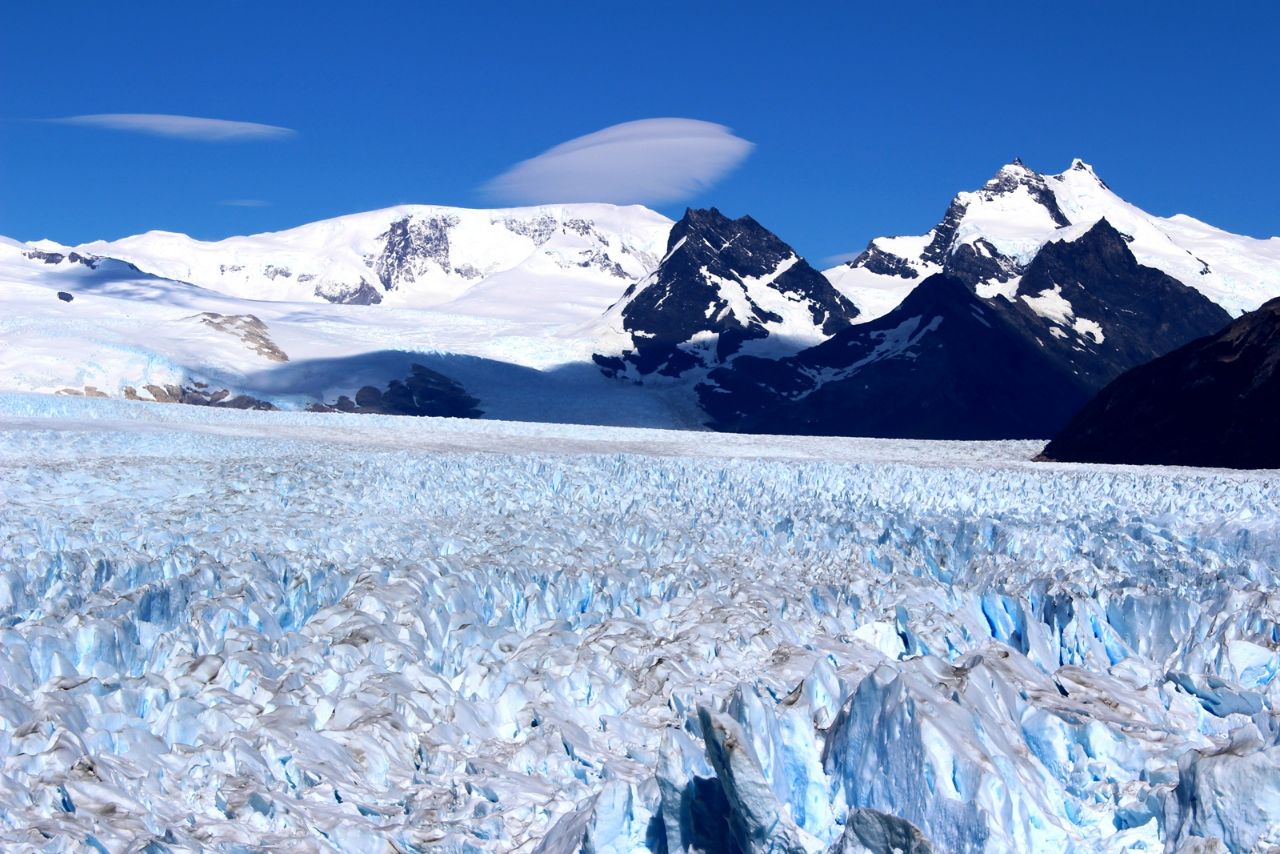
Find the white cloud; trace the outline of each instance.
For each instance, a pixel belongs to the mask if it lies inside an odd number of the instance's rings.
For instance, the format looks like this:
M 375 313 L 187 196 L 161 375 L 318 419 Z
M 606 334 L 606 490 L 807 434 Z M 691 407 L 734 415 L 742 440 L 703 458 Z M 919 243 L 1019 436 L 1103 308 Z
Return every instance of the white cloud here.
M 295 136 L 296 132 L 288 128 L 258 123 L 162 114 L 133 114 L 113 113 L 71 116 L 48 120 L 57 123 L 79 125 L 168 137 L 212 141 L 227 141 L 261 139 L 281 139 Z
M 847 252 L 828 256 L 820 260 L 819 264 L 825 269 L 847 263 L 862 254 L 861 252 Z
M 253 208 L 258 208 L 270 206 L 270 202 L 265 200 L 257 199 L 230 199 L 219 202 L 220 205 L 227 206 Z
M 743 161 L 754 146 L 722 125 L 691 119 L 663 118 L 639 120 L 620 124 L 562 143 L 531 159 L 523 161 L 485 184 L 482 190 L 492 198 L 521 203 L 567 202 L 660 203 L 684 200 L 711 186 Z

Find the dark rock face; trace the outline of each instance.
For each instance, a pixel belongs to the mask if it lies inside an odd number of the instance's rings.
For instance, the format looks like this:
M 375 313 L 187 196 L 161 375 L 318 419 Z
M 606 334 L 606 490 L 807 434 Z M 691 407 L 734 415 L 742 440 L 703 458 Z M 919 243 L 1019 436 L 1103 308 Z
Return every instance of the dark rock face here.
M 1039 204 L 1044 207 L 1057 226 L 1068 226 L 1070 222 L 1059 207 L 1055 196 L 1048 186 L 1043 175 L 1037 173 L 1025 166 L 1020 159 L 1016 158 L 1012 165 L 1003 169 L 995 176 L 979 192 L 979 196 L 994 197 L 1014 192 L 1019 188 L 1025 188 L 1031 197 Z
M 79 264 L 95 271 L 103 261 L 108 261 L 122 265 L 126 268 L 135 272 L 142 272 L 133 264 L 116 259 L 84 254 L 73 251 L 66 254 L 33 249 L 23 253 L 24 256 L 30 259 L 53 265 L 60 264 L 64 262 Z
M 827 850 L 826 854 L 935 854 L 935 848 L 917 827 L 904 819 L 868 808 L 857 808 L 850 812 L 843 835 Z
M 1218 333 L 1193 342 L 1169 354 L 1122 375 L 1093 398 L 1045 450 L 1042 457 L 1059 461 L 1206 466 L 1252 469 L 1280 467 L 1280 299 L 1275 299 L 1228 325 Z
M 364 386 L 356 393 L 354 401 L 343 394 L 333 404 L 313 404 L 309 411 L 470 418 L 478 418 L 483 415 L 477 399 L 468 395 L 463 387 L 452 379 L 415 363 L 411 368 L 411 374 L 403 380 L 392 379 L 384 391 L 372 386 Z
M 623 296 L 622 326 L 632 337 L 634 348 L 619 355 L 603 354 L 595 360 L 607 371 L 619 358 L 642 374 L 658 373 L 675 377 L 693 367 L 720 363 L 737 353 L 745 342 L 769 336 L 766 324 L 780 324 L 784 318 L 757 303 L 746 288 L 746 280 L 759 280 L 753 287 L 767 287 L 804 306 L 814 325 L 828 335 L 847 326 L 858 309 L 835 290 L 825 277 L 796 255 L 793 249 L 750 217 L 730 220 L 714 208 L 707 210 L 688 210 L 670 233 L 666 258 L 652 276 L 631 286 Z M 701 347 L 688 346 L 693 337 L 708 334 L 715 342 Z M 732 304 L 726 288 L 740 292 L 740 298 Z M 744 303 L 746 316 L 739 315 Z
M 271 339 L 267 325 L 256 316 L 251 314 L 241 315 L 228 315 L 212 312 L 203 312 L 195 316 L 202 324 L 238 339 L 248 348 L 269 361 L 278 362 L 285 362 L 289 360 L 287 354 Z
M 150 384 L 143 387 L 155 402 L 250 410 L 274 411 L 278 408 L 270 403 L 245 394 L 233 395 L 227 388 L 211 391 L 202 382 L 184 386 L 168 385 L 163 386 Z M 144 400 L 133 386 L 126 386 L 123 390 L 124 398 L 131 400 Z
M 501 221 L 505 228 L 513 233 L 527 237 L 538 246 L 545 244 L 558 229 L 558 224 L 556 219 L 547 213 L 530 219 L 504 218 Z M 565 226 L 585 236 L 591 231 L 591 225 L 584 220 L 574 219 L 566 222 Z
M 979 238 L 971 244 L 961 244 L 947 257 L 943 268 L 945 273 L 971 284 L 994 281 L 1007 282 L 1018 275 L 1019 266 L 1016 260 L 1003 255 L 987 239 Z
M 332 303 L 339 304 L 362 305 L 372 305 L 379 304 L 382 300 L 382 293 L 375 287 L 362 278 L 358 285 L 335 289 L 328 289 L 317 287 L 315 294 Z
M 848 267 L 862 267 L 875 274 L 896 276 L 907 279 L 918 279 L 919 273 L 907 260 L 881 249 L 872 241 L 862 253 L 848 263 Z
M 1063 424 L 1090 393 L 1068 373 L 1043 356 L 1038 345 L 1017 327 L 1017 308 L 1003 300 L 982 300 L 961 280 L 937 274 L 925 280 L 891 314 L 841 332 L 827 342 L 783 361 L 742 357 L 730 366 L 712 372 L 699 390 L 700 401 L 715 427 L 739 432 L 946 439 L 1024 438 L 1050 434 L 1049 424 Z
M 942 220 L 932 231 L 932 239 L 922 252 L 921 257 L 923 261 L 941 266 L 945 265 L 958 229 L 967 210 L 968 205 L 956 197 L 949 205 Z
M 1054 356 L 1081 377 L 1087 387 L 1095 391 L 1127 370 L 1158 357 L 1197 338 L 1217 331 L 1231 321 L 1230 314 L 1197 291 L 1160 271 L 1137 264 L 1123 236 L 1104 219 L 1075 241 L 1048 243 L 1025 269 L 1016 293 L 1018 301 L 1028 306 L 1044 295 L 1055 295 L 1070 304 L 1074 325 L 1052 324 L 1042 340 Z M 1101 333 L 1093 333 L 1091 324 L 1078 324 L 1080 318 L 1096 324 Z
M 403 283 L 415 281 L 419 271 L 418 266 L 423 261 L 430 260 L 436 262 L 443 270 L 450 270 L 450 231 L 459 221 L 457 217 L 446 215 L 438 215 L 426 218 L 414 218 L 406 217 L 391 224 L 387 232 L 378 237 L 386 242 L 382 252 L 372 260 L 373 268 L 384 289 L 388 291 Z
M 1103 221 L 1075 242 L 1047 244 L 1027 268 L 1016 295 L 983 298 L 962 278 L 942 274 L 925 279 L 894 311 L 867 324 L 849 327 L 824 343 L 782 360 L 743 357 L 710 373 L 697 392 L 716 428 L 745 432 L 953 439 L 1033 438 L 1055 434 L 1097 390 L 1123 372 L 1223 326 L 1230 316 L 1202 295 L 1158 271 L 1137 264 L 1119 232 Z

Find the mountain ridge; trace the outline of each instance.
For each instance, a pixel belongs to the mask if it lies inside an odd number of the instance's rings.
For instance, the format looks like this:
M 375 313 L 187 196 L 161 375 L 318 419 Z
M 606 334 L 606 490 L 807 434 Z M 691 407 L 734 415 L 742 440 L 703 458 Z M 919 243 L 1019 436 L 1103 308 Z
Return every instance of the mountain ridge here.
M 152 274 L 193 283 L 239 298 L 366 304 L 383 302 L 420 307 L 446 304 L 516 274 L 544 285 L 551 300 L 570 302 L 587 292 L 596 292 L 595 301 L 602 309 L 625 283 L 648 272 L 655 263 L 672 221 L 644 207 L 587 204 L 488 209 L 422 205 L 402 205 L 322 220 L 279 231 L 202 242 L 173 232 L 148 232 L 114 241 L 96 241 L 73 248 L 94 254 L 121 258 Z
M 922 236 L 874 237 L 860 255 L 824 272 L 837 288 L 864 309 L 863 323 L 893 308 L 919 281 L 933 273 L 944 272 L 977 284 L 1003 284 L 1018 276 L 1038 250 L 1059 235 L 1090 226 L 1104 218 L 1128 237 L 1140 263 L 1157 268 L 1201 292 L 1236 316 L 1280 293 L 1280 236 L 1264 240 L 1222 231 L 1181 213 L 1165 218 L 1151 215 L 1119 197 L 1088 163 L 1076 157 L 1066 171 L 1056 174 L 1039 173 L 1017 160 L 1001 169 L 979 189 L 956 194 L 938 225 Z
M 834 284 L 753 217 L 689 209 L 681 224 L 640 206 L 554 205 L 487 210 L 425 205 L 398 206 L 250 236 L 207 243 L 164 231 L 77 246 L 0 240 L 0 274 L 13 315 L 0 368 L 12 390 L 145 396 L 154 387 L 167 399 L 196 399 L 222 390 L 283 408 L 332 407 L 368 388 L 391 393 L 427 370 L 439 375 L 432 388 L 459 388 L 487 418 L 608 423 L 897 435 L 916 400 L 935 400 L 919 429 L 932 434 L 1051 436 L 1094 392 L 1121 372 L 1229 321 L 1206 294 L 1233 297 L 1230 288 L 1206 288 L 1203 279 L 1244 271 L 1234 295 L 1280 289 L 1280 243 L 1228 235 L 1185 216 L 1154 218 L 1120 200 L 1086 163 L 1078 160 L 1062 175 L 1043 175 L 1018 162 L 1004 167 L 979 190 L 957 194 L 938 228 L 917 238 L 876 238 L 850 270 L 875 280 L 881 305 L 858 307 L 867 290 Z M 231 330 L 251 328 L 292 360 L 269 366 Z M 1177 246 L 1179 234 L 1239 255 L 1228 265 Z M 978 406 L 983 393 L 1002 398 L 1005 427 Z M 874 376 L 883 387 L 875 406 L 850 378 Z M 791 414 L 760 418 L 758 402 L 772 400 Z M 1145 263 L 1154 246 L 1179 276 Z M 930 363 L 949 381 L 945 388 L 924 375 Z M 904 301 L 941 272 L 945 280 Z
M 715 428 L 744 432 L 877 436 L 889 438 L 980 439 L 1041 438 L 1053 434 L 1099 389 L 1122 372 L 1227 324 L 1231 316 L 1198 292 L 1159 271 L 1137 263 L 1122 235 L 1104 219 L 1071 241 L 1050 242 L 1039 251 L 1013 289 L 985 294 L 966 279 L 945 273 L 931 274 L 888 314 L 837 333 L 829 341 L 782 360 L 740 359 L 711 373 L 698 391 Z

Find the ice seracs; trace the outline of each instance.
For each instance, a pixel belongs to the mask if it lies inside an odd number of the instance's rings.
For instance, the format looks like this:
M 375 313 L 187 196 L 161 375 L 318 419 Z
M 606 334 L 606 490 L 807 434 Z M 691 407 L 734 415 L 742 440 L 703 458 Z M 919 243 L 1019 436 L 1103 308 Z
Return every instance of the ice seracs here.
M 1280 616 L 1276 474 L 1030 463 L 1039 442 L 943 443 L 721 435 L 472 421 L 226 411 L 38 395 L 0 395 L 0 845 L 4 850 L 417 849 L 451 852 L 567 851 L 1026 852 L 1265 850 L 1280 830 L 1275 804 Z

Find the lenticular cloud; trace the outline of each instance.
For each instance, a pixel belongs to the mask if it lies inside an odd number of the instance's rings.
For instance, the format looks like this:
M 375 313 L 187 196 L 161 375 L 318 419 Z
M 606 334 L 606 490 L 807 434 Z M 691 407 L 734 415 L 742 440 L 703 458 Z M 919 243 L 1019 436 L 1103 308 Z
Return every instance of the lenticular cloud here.
M 596 201 L 618 203 L 662 203 L 683 200 L 714 184 L 746 158 L 754 144 L 736 136 L 725 126 L 699 120 L 664 118 L 627 122 L 570 140 L 515 166 L 485 184 L 484 191 L 495 198 L 524 203 Z
M 48 120 L 56 123 L 79 125 L 158 136 L 211 141 L 262 139 L 282 139 L 295 136 L 296 132 L 289 128 L 259 123 L 167 114 L 92 114 L 65 117 Z

